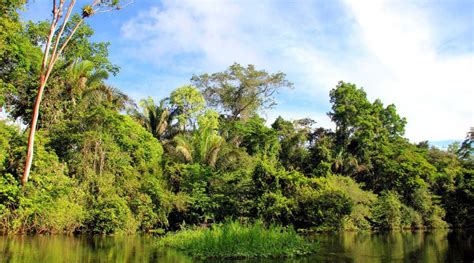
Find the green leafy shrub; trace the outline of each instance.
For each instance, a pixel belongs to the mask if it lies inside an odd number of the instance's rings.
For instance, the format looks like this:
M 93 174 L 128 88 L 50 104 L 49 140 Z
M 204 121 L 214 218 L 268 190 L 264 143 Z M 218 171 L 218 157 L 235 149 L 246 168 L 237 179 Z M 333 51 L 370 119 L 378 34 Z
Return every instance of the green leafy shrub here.
M 253 183 L 250 172 L 242 169 L 230 172 L 223 172 L 214 178 L 210 183 L 212 191 L 212 200 L 217 204 L 216 221 L 221 222 L 227 218 L 248 218 L 254 216 L 253 211 L 254 213 L 255 200 L 253 194 Z
M 361 185 L 349 177 L 336 175 L 329 175 L 325 177 L 316 179 L 319 185 L 324 185 L 325 188 L 339 190 L 346 194 L 349 198 L 352 204 L 351 213 L 344 218 L 344 222 L 342 228 L 346 230 L 366 230 L 371 228 L 372 215 L 370 209 L 378 197 L 370 191 L 366 191 L 361 188 Z
M 297 210 L 297 201 L 295 198 L 300 186 L 305 184 L 308 180 L 302 174 L 296 171 L 288 171 L 282 168 L 275 160 L 270 160 L 265 158 L 258 161 L 252 174 L 252 178 L 253 188 L 252 193 L 254 202 L 253 210 L 255 215 L 266 220 L 266 222 L 278 222 L 282 224 L 291 224 L 294 220 L 295 213 Z
M 424 224 L 423 219 L 421 215 L 416 210 L 411 207 L 404 205 L 402 205 L 400 210 L 402 215 L 403 215 L 401 221 L 401 227 L 405 229 L 422 228 L 424 227 L 423 222 Z
M 402 219 L 402 212 L 401 210 L 403 205 L 399 199 L 399 195 L 392 191 L 388 191 L 382 193 L 379 197 L 372 210 L 373 219 L 377 227 L 385 229 L 398 229 L 401 227 Z
M 307 186 L 305 186 L 300 188 L 296 197 L 298 204 L 298 214 L 295 223 L 298 228 L 315 228 L 319 230 L 336 230 L 341 228 L 343 223 L 343 218 L 351 213 L 352 209 L 352 203 L 349 197 L 340 190 L 327 189 L 317 190 Z
M 411 201 L 415 210 L 419 212 L 422 218 L 424 226 L 432 228 L 442 228 L 447 226 L 446 222 L 444 221 L 445 213 L 444 209 L 439 206 L 434 204 L 433 202 L 431 193 L 426 189 L 422 188 L 418 188 L 413 191 Z
M 55 140 L 51 143 L 65 160 L 76 160 L 68 164 L 74 176 L 78 178 L 80 187 L 85 193 L 83 204 L 89 212 L 87 219 L 86 230 L 96 233 L 133 232 L 139 229 L 145 231 L 157 228 L 167 224 L 167 214 L 170 208 L 166 200 L 160 196 L 167 192 L 162 185 L 161 159 L 163 150 L 159 142 L 149 133 L 129 117 L 121 115 L 117 112 L 102 107 L 98 107 L 93 109 L 81 119 L 80 123 L 72 122 L 55 130 Z M 146 208 L 138 199 L 149 205 Z M 66 137 L 62 134 L 73 135 Z
M 182 204 L 172 211 L 172 216 L 175 222 L 193 224 L 206 223 L 209 219 L 214 218 L 214 214 L 216 205 L 211 198 L 210 185 L 210 181 L 214 175 L 209 167 L 206 167 L 199 164 L 168 163 L 165 167 L 165 176 L 174 193 L 178 194 L 179 192 Z
M 108 234 L 123 231 L 130 233 L 136 230 L 135 221 L 131 214 L 131 212 L 125 200 L 117 195 L 112 193 L 112 194 L 98 197 L 93 206 L 93 210 L 89 212 L 89 217 L 87 223 L 86 222 L 87 227 L 91 232 L 101 234 Z

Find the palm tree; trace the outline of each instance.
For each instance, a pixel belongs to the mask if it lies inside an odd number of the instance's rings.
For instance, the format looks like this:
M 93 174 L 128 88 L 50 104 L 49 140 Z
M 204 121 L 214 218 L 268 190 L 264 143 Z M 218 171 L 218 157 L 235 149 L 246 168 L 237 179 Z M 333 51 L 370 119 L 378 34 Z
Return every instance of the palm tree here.
M 193 141 L 188 139 L 184 134 L 180 134 L 176 136 L 175 136 L 173 140 L 175 144 L 174 152 L 178 155 L 182 157 L 187 163 L 191 163 L 193 162 L 194 146 Z
M 127 106 L 133 106 L 135 105 L 132 99 L 127 95 L 120 90 L 114 87 L 104 84 L 99 85 L 90 87 L 84 90 L 82 97 L 83 97 L 83 102 L 85 107 L 89 107 L 95 105 L 101 104 L 103 105 L 119 111 L 123 110 L 127 108 Z
M 356 157 L 351 154 L 346 152 L 342 150 L 340 150 L 336 155 L 333 160 L 332 167 L 334 172 L 342 174 L 351 176 L 355 174 L 364 170 L 365 166 L 360 164 Z
M 108 74 L 106 71 L 98 70 L 99 71 L 93 70 L 95 66 L 93 62 L 86 60 L 80 62 L 76 62 L 69 66 L 66 73 L 68 76 L 64 83 L 69 95 L 72 102 L 75 107 L 76 103 L 76 99 L 81 98 L 84 91 L 88 88 L 92 88 L 102 84 L 104 80 L 108 78 Z
M 214 130 L 207 128 L 203 129 L 196 131 L 193 137 L 190 137 L 185 134 L 180 134 L 176 136 L 173 140 L 175 144 L 175 154 L 183 158 L 185 162 L 192 163 L 196 162 L 204 165 L 208 165 L 211 167 L 215 167 L 222 145 L 224 141 L 223 138 L 216 134 Z
M 166 98 L 161 100 L 159 105 L 156 105 L 153 99 L 151 97 L 144 99 L 139 102 L 139 106 L 142 108 L 142 113 L 135 111 L 132 115 L 138 122 L 150 132 L 152 133 L 155 138 L 160 139 L 164 134 L 169 124 L 172 117 L 166 103 L 169 100 Z
M 184 133 L 176 135 L 174 139 L 175 146 L 174 153 L 178 156 L 182 157 L 186 162 L 191 163 L 196 162 L 214 167 L 218 159 L 219 153 L 223 144 L 224 140 L 217 132 L 218 120 L 218 116 L 216 112 L 212 111 L 209 111 L 198 117 L 199 128 L 194 133 L 192 137 Z
M 109 76 L 107 71 L 103 70 L 97 70 L 94 63 L 88 60 L 84 60 L 79 62 L 75 62 L 67 66 L 67 78 L 64 83 L 71 101 L 74 108 L 78 106 L 88 107 L 101 104 L 116 110 L 124 110 L 127 105 L 133 105 L 132 99 L 118 89 L 103 83 Z

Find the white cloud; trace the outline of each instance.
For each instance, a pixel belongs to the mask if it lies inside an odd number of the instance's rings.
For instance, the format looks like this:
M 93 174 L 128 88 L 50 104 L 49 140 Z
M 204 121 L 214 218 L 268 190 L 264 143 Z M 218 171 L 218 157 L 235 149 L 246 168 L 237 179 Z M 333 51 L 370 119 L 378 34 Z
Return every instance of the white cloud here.
M 287 2 L 269 1 L 174 1 L 168 0 L 163 2 L 161 7 L 154 7 L 127 22 L 122 28 L 122 35 L 132 43 L 130 53 L 153 64 L 158 68 L 191 73 L 212 72 L 223 69 L 235 61 L 244 64 L 251 63 L 270 71 L 281 70 L 288 74 L 288 78 L 297 84 L 296 89 L 287 95 L 297 94 L 313 97 L 317 102 L 328 95 L 328 91 L 340 80 L 350 81 L 364 87 L 371 99 L 380 98 L 386 104 L 395 103 L 400 114 L 408 119 L 407 136 L 414 141 L 427 139 L 434 140 L 457 139 L 462 137 L 469 127 L 474 125 L 472 102 L 473 95 L 474 55 L 470 53 L 451 55 L 437 54 L 437 43 L 440 31 L 434 30 L 433 18 L 426 7 L 428 3 L 412 1 L 408 2 L 349 0 L 343 2 L 337 13 L 324 13 L 332 8 L 328 2 L 322 1 L 315 2 L 307 1 Z M 329 108 L 316 107 L 302 111 L 290 110 L 289 103 L 298 104 L 298 95 L 295 100 L 279 106 L 269 120 L 279 114 L 289 118 L 312 117 L 323 124 L 328 124 L 325 115 Z M 456 28 L 452 25 L 445 28 Z
M 366 71 L 358 72 L 352 77 L 356 83 L 364 84 L 369 95 L 379 97 L 384 101 L 397 104 L 400 114 L 408 118 L 407 136 L 413 140 L 418 141 L 423 139 L 440 140 L 459 138 L 474 124 L 472 101 L 474 88 L 471 83 L 474 79 L 474 54 L 467 54 L 447 57 L 436 54 L 436 44 L 433 31 L 428 14 L 414 4 L 400 4 L 396 2 L 384 1 L 346 1 L 358 25 L 358 33 L 365 44 L 369 59 L 379 60 L 371 65 L 364 65 L 370 70 L 378 66 L 384 69 L 381 75 L 371 75 Z M 355 67 L 360 69 L 364 67 Z
M 137 40 L 141 42 L 138 57 L 154 60 L 156 66 L 167 66 L 172 65 L 177 56 L 193 55 L 201 59 L 193 61 L 194 65 L 186 65 L 190 68 L 218 68 L 224 65 L 228 65 L 237 60 L 249 63 L 254 63 L 262 58 L 252 44 L 252 36 L 241 27 L 242 8 L 236 3 L 229 1 L 171 1 L 164 1 L 162 8 L 154 7 L 150 10 L 127 22 L 122 28 L 123 35 L 130 40 Z

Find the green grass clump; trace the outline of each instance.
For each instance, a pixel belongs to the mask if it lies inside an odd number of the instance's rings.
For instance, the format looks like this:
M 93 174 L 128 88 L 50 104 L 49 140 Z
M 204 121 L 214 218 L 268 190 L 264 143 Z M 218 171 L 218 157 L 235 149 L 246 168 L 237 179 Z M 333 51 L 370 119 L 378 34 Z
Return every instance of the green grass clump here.
M 303 237 L 298 235 L 294 229 L 275 225 L 271 225 L 267 227 L 261 221 L 251 224 L 241 224 L 235 221 L 212 226 L 211 228 L 202 228 L 183 230 L 176 233 L 169 234 L 162 238 L 158 244 L 162 247 L 169 247 L 185 253 L 193 257 L 200 258 L 242 258 L 271 257 L 291 257 L 311 254 L 315 252 L 317 248 L 317 244 L 308 240 Z

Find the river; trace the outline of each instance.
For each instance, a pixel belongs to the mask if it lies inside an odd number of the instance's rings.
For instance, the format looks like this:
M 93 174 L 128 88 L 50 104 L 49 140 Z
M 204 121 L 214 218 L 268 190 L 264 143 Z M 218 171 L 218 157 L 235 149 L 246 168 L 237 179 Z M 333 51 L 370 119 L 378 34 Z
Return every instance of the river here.
M 430 231 L 379 233 L 362 233 L 350 232 L 318 234 L 313 237 L 320 243 L 319 252 L 313 256 L 283 260 L 284 259 L 247 260 L 243 261 L 224 261 L 229 262 L 292 262 L 298 263 L 321 262 L 425 262 L 429 263 L 440 262 L 474 262 L 474 231 L 459 231 L 438 230 Z M 205 262 L 195 260 L 171 250 L 161 250 L 156 247 L 157 237 L 144 235 L 103 237 L 95 236 L 34 235 L 32 236 L 0 236 L 0 262 L 69 262 L 149 262 L 172 263 Z M 207 260 L 206 262 L 223 262 Z

